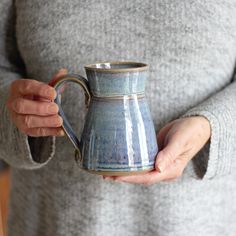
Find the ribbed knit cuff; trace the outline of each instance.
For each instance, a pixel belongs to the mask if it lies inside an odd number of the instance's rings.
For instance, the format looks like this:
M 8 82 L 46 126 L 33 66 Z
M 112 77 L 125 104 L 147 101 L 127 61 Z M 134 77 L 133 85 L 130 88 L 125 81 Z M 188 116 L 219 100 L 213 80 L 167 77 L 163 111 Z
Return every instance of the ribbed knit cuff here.
M 219 176 L 229 174 L 231 169 L 231 164 L 232 156 L 235 152 L 233 146 L 236 142 L 235 136 L 233 131 L 232 133 L 233 121 L 230 112 L 226 108 L 220 111 L 218 110 L 214 112 L 214 110 L 208 111 L 200 108 L 204 107 L 199 106 L 199 107 L 194 108 L 187 112 L 181 117 L 198 116 L 202 116 L 206 118 L 210 122 L 211 130 L 211 134 L 209 150 L 209 154 L 206 160 L 201 160 L 199 159 L 194 162 L 195 167 L 202 178 L 206 179 L 210 179 Z
M 47 164 L 51 160 L 54 155 L 55 151 L 55 137 L 51 137 L 39 138 L 37 143 L 37 138 L 33 140 L 29 140 L 28 136 L 20 132 L 11 120 L 9 113 L 5 105 L 5 103 L 7 96 L 7 91 L 1 93 L 1 97 L 2 98 L 0 105 L 1 116 L 0 129 L 0 159 L 3 159 L 7 163 L 12 166 L 17 168 L 32 169 L 39 168 Z

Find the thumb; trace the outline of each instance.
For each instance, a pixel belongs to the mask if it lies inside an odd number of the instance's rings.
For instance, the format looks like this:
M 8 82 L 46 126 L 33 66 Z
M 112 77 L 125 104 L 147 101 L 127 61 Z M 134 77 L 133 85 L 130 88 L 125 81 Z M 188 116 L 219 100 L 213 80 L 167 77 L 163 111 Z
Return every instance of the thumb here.
M 60 69 L 52 78 L 49 82 L 48 84 L 51 86 L 55 86 L 54 85 L 58 80 L 61 76 L 65 75 L 69 72 L 68 71 L 67 69 Z
M 174 123 L 174 121 L 173 121 L 169 123 L 162 128 L 158 133 L 157 138 L 158 146 L 160 150 L 165 146 L 165 143 L 167 139 L 167 135 L 170 130 L 172 127 Z
M 175 140 L 177 139 L 171 139 L 173 140 L 169 140 L 169 141 L 164 149 L 159 152 L 156 158 L 155 167 L 159 172 L 163 172 L 165 170 L 171 165 L 173 164 L 176 159 L 183 151 L 178 141 Z

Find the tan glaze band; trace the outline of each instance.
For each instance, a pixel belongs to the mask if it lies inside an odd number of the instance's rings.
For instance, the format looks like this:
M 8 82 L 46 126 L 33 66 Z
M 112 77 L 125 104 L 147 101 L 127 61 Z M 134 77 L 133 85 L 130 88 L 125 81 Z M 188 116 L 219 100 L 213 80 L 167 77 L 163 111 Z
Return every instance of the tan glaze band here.
M 153 170 L 155 168 L 146 169 L 148 170 L 134 171 L 96 171 L 88 170 L 83 168 L 81 169 L 92 174 L 107 176 L 128 176 L 135 175 L 144 174 Z
M 103 62 L 96 62 L 92 64 L 85 65 L 84 68 L 87 70 L 102 72 L 112 73 L 125 72 L 137 72 L 144 71 L 148 70 L 149 66 L 147 64 L 139 62 L 129 61 L 107 61 Z M 108 63 L 112 65 L 119 65 L 123 64 L 123 65 L 127 64 L 128 65 L 132 65 L 136 67 L 124 68 L 97 68 L 96 65 L 99 64 L 105 64 Z
M 119 96 L 96 96 L 92 95 L 92 100 L 119 100 L 130 99 L 134 99 L 139 98 L 137 99 L 144 98 L 145 96 L 145 94 L 144 93 L 140 93 L 140 94 L 125 95 Z

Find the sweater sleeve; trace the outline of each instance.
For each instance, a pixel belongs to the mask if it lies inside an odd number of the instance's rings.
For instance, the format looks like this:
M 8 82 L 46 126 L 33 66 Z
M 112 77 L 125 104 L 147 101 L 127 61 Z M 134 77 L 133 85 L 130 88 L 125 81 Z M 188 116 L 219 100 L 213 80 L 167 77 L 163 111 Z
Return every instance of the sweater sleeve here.
M 6 101 L 9 95 L 9 90 L 11 82 L 26 76 L 24 64 L 17 49 L 17 46 L 15 34 L 15 15 L 13 2 L 9 0 L 2 0 L 0 4 L 0 56 L 0 158 L 13 167 L 29 169 L 39 168 L 47 163 L 53 157 L 55 146 L 55 137 L 37 138 L 32 138 L 20 132 L 12 122 L 6 106 Z M 37 150 L 41 150 L 37 154 Z
M 197 155 L 193 162 L 197 173 L 199 177 L 206 179 L 210 179 L 218 176 L 230 174 L 231 169 L 231 165 L 232 159 L 236 157 L 236 76 L 234 76 L 234 80 L 229 85 L 219 92 L 215 94 L 200 104 L 194 107 L 185 113 L 182 117 L 197 116 L 203 116 L 209 120 L 211 127 L 211 136 L 210 141 L 205 147 L 201 154 L 207 154 L 205 155 Z

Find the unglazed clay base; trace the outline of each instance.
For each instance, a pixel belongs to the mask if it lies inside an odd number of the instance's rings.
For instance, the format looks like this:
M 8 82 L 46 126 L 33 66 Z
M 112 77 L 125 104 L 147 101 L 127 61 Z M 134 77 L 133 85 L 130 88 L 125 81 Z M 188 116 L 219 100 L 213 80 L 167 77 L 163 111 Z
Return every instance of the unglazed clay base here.
M 127 176 L 134 175 L 143 174 L 149 172 L 153 170 L 153 168 L 150 169 L 138 171 L 115 171 L 117 172 L 113 171 L 94 171 L 86 169 L 82 169 L 90 173 L 99 175 L 108 176 Z

